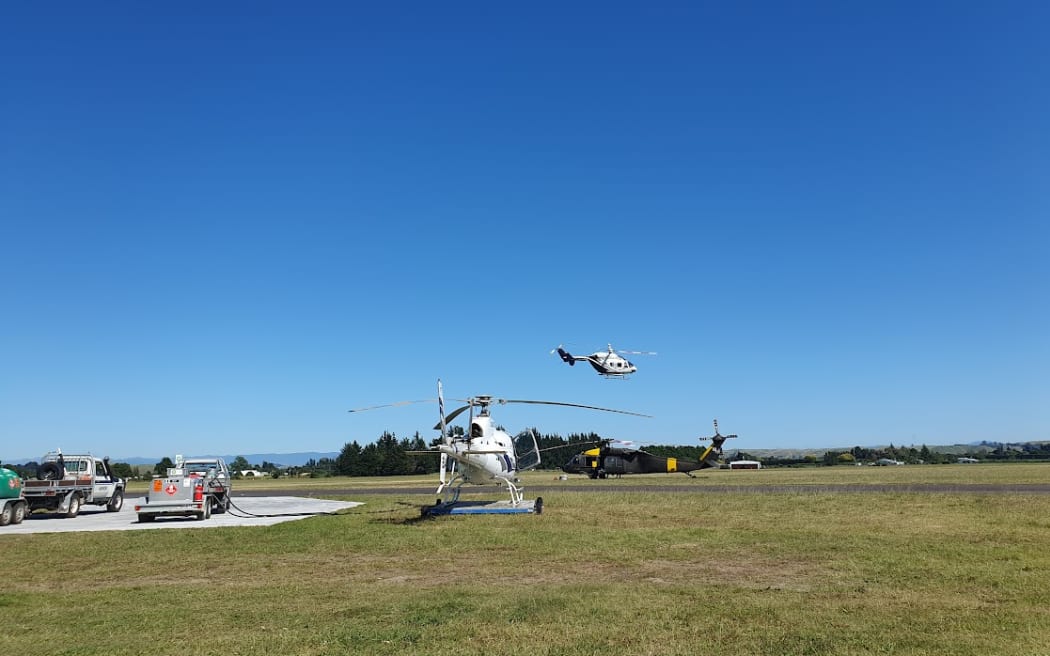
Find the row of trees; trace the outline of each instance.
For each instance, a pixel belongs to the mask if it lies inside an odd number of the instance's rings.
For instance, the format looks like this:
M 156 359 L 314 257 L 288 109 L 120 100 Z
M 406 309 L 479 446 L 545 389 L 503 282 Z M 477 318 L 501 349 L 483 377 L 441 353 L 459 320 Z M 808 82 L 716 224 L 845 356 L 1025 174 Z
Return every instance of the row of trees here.
M 441 460 L 433 453 L 415 453 L 426 450 L 437 444 L 437 438 L 428 444 L 417 432 L 412 438 L 397 438 L 394 433 L 384 432 L 376 441 L 363 446 L 357 441 L 347 442 L 335 459 L 324 458 L 307 462 L 302 468 L 290 468 L 289 475 L 308 474 L 312 476 L 342 475 L 349 476 L 388 476 L 437 473 Z M 558 469 L 566 460 L 577 452 L 597 445 L 602 439 L 596 434 L 570 434 L 567 439 L 555 434 L 541 434 L 530 428 L 536 435 L 537 445 L 543 454 L 539 469 Z M 452 427 L 452 436 L 463 436 L 462 427 Z
M 5 464 L 2 466 L 13 471 L 24 479 L 31 479 L 36 478 L 39 465 L 38 461 L 31 461 L 23 464 Z M 136 473 L 135 469 L 130 463 L 110 463 L 110 466 L 115 476 L 128 479 L 136 477 Z
M 230 464 L 231 471 L 258 470 L 269 476 L 388 476 L 437 473 L 440 461 L 435 455 L 414 453 L 426 450 L 438 442 L 436 438 L 429 444 L 417 433 L 411 438 L 398 439 L 393 433 L 384 432 L 376 441 L 363 446 L 356 441 L 346 443 L 337 457 L 309 461 L 303 466 L 285 467 L 265 461 L 260 465 L 252 465 L 242 456 L 238 456 Z M 819 455 L 779 456 L 759 456 L 739 451 L 734 459 L 760 460 L 764 466 L 836 465 L 874 462 L 886 458 L 910 464 L 936 464 L 956 462 L 959 456 L 991 461 L 1017 461 L 1050 460 L 1050 443 L 995 443 L 985 442 L 968 450 L 954 450 L 950 453 L 923 446 L 866 448 L 857 446 L 847 451 L 831 450 Z M 556 434 L 541 434 L 530 428 L 535 433 L 542 455 L 540 469 L 555 470 L 578 452 L 598 446 L 603 439 L 595 433 L 571 434 L 566 438 Z M 658 456 L 697 460 L 703 454 L 704 446 L 654 446 L 641 447 Z M 3 465 L 25 478 L 35 478 L 39 463 L 33 462 Z M 110 463 L 114 473 L 123 478 L 137 478 L 141 472 L 129 463 Z M 153 466 L 151 474 L 162 475 L 175 464 L 166 456 Z M 462 437 L 463 429 L 457 426 L 451 429 L 453 435 Z

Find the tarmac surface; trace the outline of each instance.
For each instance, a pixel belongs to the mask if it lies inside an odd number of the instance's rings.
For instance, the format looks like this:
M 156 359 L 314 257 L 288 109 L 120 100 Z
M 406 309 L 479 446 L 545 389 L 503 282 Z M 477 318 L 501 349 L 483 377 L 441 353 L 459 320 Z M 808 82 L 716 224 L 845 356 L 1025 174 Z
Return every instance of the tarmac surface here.
M 74 519 L 51 513 L 36 513 L 28 517 L 20 524 L 0 528 L 0 535 L 67 532 L 149 530 L 200 528 L 215 528 L 227 526 L 267 526 L 335 512 L 361 505 L 360 503 L 291 496 L 254 496 L 249 498 L 235 495 L 232 500 L 234 505 L 228 513 L 212 514 L 209 519 L 200 521 L 192 517 L 159 517 L 151 523 L 139 523 L 133 506 L 143 498 L 139 497 L 129 497 L 125 499 L 122 510 L 114 513 L 106 512 L 105 507 L 87 506 Z

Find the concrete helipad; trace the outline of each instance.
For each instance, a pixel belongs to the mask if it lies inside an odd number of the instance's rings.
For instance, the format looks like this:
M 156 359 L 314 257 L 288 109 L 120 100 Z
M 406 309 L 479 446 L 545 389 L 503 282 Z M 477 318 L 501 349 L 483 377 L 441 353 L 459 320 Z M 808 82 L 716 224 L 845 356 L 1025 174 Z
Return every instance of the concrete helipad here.
M 127 497 L 120 512 L 110 513 L 101 508 L 91 506 L 83 509 L 76 518 L 66 518 L 59 515 L 46 513 L 36 514 L 26 518 L 21 524 L 0 527 L 0 536 L 15 534 L 93 531 L 181 529 L 186 528 L 216 528 L 226 526 L 265 526 L 330 513 L 360 505 L 360 503 L 287 496 L 268 497 L 233 497 L 234 506 L 228 513 L 211 515 L 210 519 L 199 521 L 194 518 L 160 517 L 150 523 L 139 523 L 133 506 L 141 501 L 140 497 Z

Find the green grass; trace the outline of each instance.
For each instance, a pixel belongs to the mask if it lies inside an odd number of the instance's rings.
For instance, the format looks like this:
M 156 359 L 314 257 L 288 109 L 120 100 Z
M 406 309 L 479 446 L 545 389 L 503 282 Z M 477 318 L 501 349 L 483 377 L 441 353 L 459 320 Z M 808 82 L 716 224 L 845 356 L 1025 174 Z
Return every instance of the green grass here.
M 433 501 L 431 495 L 350 496 L 367 504 L 336 517 L 319 517 L 268 527 L 0 536 L 9 567 L 0 594 L 0 649 L 5 653 L 88 654 L 346 654 L 884 654 L 1050 654 L 1050 495 L 872 493 L 676 493 L 624 489 L 622 481 L 555 480 L 552 472 L 538 472 L 529 481 L 567 487 L 544 492 L 544 515 L 456 517 L 419 521 L 419 505 Z M 1028 483 L 1050 481 L 1050 465 L 882 467 L 714 472 L 701 478 L 655 477 L 631 481 L 679 485 L 897 483 Z M 324 486 L 429 485 L 431 480 L 411 477 L 394 481 L 324 479 Z M 581 494 L 568 487 L 584 485 L 600 490 Z M 254 481 L 281 490 L 282 481 Z

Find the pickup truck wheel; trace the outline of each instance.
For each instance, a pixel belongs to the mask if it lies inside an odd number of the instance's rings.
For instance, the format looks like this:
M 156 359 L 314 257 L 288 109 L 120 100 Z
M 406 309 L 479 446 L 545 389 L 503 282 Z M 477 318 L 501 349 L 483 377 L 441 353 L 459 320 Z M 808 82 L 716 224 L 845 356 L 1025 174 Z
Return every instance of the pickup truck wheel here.
M 13 510 L 12 508 L 13 504 L 7 502 L 0 513 L 0 526 L 6 526 L 10 524 L 12 520 L 13 516 Z
M 106 506 L 107 512 L 116 512 L 120 511 L 123 505 L 123 492 L 119 490 L 114 492 Z
M 65 515 L 68 518 L 75 518 L 79 513 L 81 506 L 81 499 L 79 493 L 74 493 L 70 500 L 68 509 Z
M 217 498 L 214 506 L 213 513 L 218 514 L 222 514 L 226 512 L 228 508 L 229 504 L 229 500 L 228 496 L 224 495 L 220 498 Z
M 26 504 L 23 502 L 15 505 L 12 516 L 12 524 L 20 524 L 24 519 L 26 515 Z

